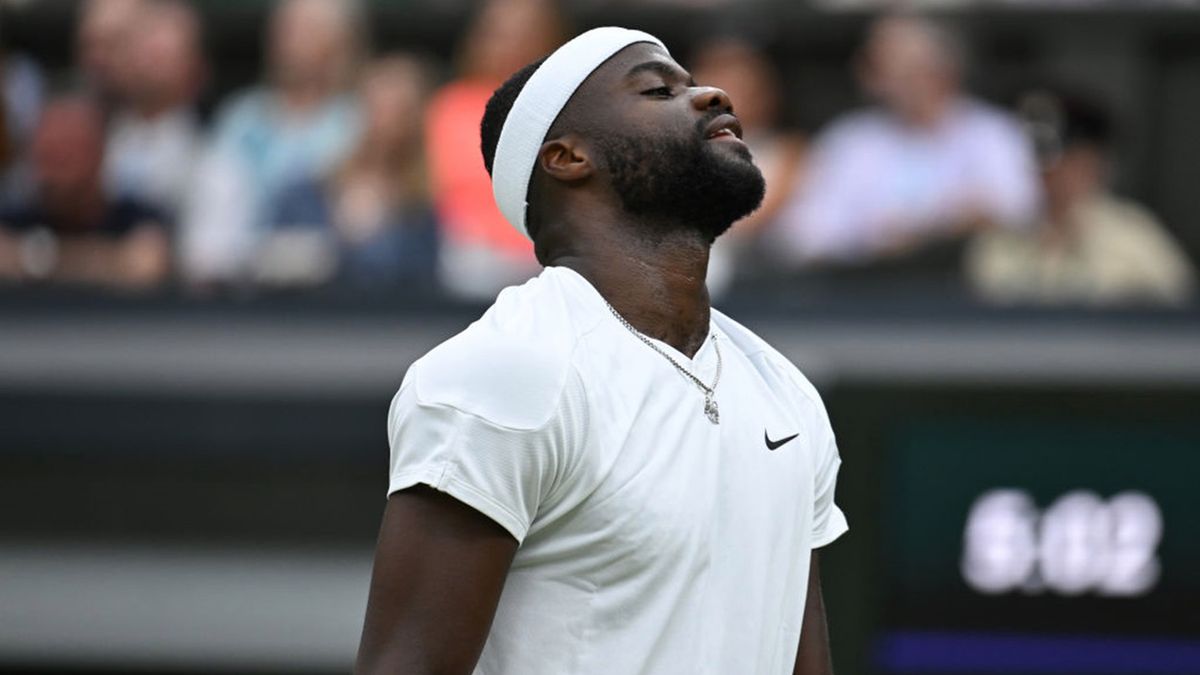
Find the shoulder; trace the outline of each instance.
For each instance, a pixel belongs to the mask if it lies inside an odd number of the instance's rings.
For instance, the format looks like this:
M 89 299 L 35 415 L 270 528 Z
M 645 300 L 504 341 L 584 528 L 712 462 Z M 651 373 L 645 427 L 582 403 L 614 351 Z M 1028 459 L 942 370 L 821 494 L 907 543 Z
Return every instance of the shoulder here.
M 474 107 L 479 105 L 481 98 L 485 105 L 492 92 L 492 87 L 480 83 L 463 80 L 457 80 L 445 84 L 434 93 L 431 99 L 431 106 L 435 108 L 466 106 Z
M 822 400 L 818 392 L 809 380 L 790 360 L 752 331 L 726 315 L 714 309 L 712 313 L 714 322 L 735 349 L 747 357 L 767 383 L 776 391 L 786 391 L 798 396 L 801 403 L 825 421 L 827 418 Z
M 427 110 L 427 116 L 432 125 L 453 126 L 470 122 L 477 126 L 492 92 L 492 87 L 468 81 L 456 81 L 447 84 L 434 93 L 430 100 Z
M 1175 239 L 1150 210 L 1135 202 L 1110 195 L 1098 195 L 1083 206 L 1084 216 L 1089 224 L 1091 236 L 1110 245 L 1112 249 L 1135 254 L 1150 250 L 1169 255 L 1183 255 Z
M 589 326 L 581 324 L 567 306 L 568 300 L 554 281 L 544 274 L 520 286 L 506 289 L 487 312 L 465 330 L 437 347 L 416 362 L 410 370 L 403 386 L 412 386 L 418 404 L 446 406 L 483 419 L 497 426 L 521 430 L 537 429 L 548 423 L 557 411 L 565 390 L 573 381 L 575 347 Z
M 1091 222 L 1100 223 L 1103 228 L 1131 233 L 1157 235 L 1164 229 L 1152 212 L 1138 203 L 1107 194 L 1097 195 L 1085 203 L 1084 207 L 1089 213 Z

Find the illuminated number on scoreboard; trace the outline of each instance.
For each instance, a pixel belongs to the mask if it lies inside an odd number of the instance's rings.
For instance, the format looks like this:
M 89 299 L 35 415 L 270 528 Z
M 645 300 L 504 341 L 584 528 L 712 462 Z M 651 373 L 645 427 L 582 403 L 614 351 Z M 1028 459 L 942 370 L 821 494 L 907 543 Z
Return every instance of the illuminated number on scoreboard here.
M 1123 492 L 1106 501 L 1090 491 L 1074 491 L 1062 496 L 1041 513 L 1027 491 L 1012 489 L 997 489 L 980 496 L 970 509 L 964 534 L 963 575 L 969 586 L 982 593 L 997 594 L 1020 590 L 1030 594 L 1049 591 L 1064 595 L 1078 595 L 1089 591 L 1108 596 L 1137 596 L 1149 592 L 1159 579 L 1160 567 L 1156 552 L 1163 530 L 1162 513 L 1153 499 L 1141 492 Z

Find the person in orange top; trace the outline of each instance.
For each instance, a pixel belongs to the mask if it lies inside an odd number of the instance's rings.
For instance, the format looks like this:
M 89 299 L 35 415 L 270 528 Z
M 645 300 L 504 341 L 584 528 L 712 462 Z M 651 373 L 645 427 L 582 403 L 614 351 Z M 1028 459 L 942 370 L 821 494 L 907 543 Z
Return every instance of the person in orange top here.
M 557 6 L 550 0 L 490 0 L 483 5 L 461 40 L 458 68 L 460 76 L 440 89 L 433 97 L 427 115 L 426 142 L 434 204 L 443 229 L 440 268 L 441 282 L 451 294 L 470 299 L 490 298 L 502 287 L 525 280 L 539 271 L 530 242 L 504 219 L 493 200 L 491 182 L 479 154 L 479 125 L 488 99 L 499 84 L 527 63 L 552 51 L 564 41 L 565 25 Z

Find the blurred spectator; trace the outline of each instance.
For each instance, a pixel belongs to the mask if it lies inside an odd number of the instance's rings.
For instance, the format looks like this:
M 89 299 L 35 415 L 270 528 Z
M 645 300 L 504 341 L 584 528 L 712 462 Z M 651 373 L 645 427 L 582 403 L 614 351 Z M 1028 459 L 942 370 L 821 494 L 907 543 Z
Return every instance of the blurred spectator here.
M 46 280 L 130 288 L 149 287 L 162 281 L 168 272 L 169 248 L 163 221 L 152 209 L 129 199 L 112 199 L 104 190 L 101 171 L 104 145 L 103 115 L 96 104 L 82 97 L 66 97 L 51 101 L 44 111 L 33 138 L 32 156 L 37 196 L 28 203 L 0 212 L 0 277 L 12 280 Z
M 442 282 L 453 294 L 478 299 L 491 298 L 499 288 L 527 279 L 538 271 L 531 243 L 504 219 L 494 202 L 490 180 L 480 153 L 480 123 L 486 103 L 494 90 L 517 69 L 557 48 L 564 38 L 565 27 L 557 8 L 550 0 L 487 0 L 460 41 L 459 77 L 442 88 L 433 98 L 428 114 L 427 137 L 433 195 L 443 229 L 441 271 Z
M 121 100 L 131 80 L 130 74 L 125 70 L 127 62 L 123 55 L 126 46 L 136 33 L 135 24 L 143 8 L 145 0 L 85 0 L 80 6 L 76 37 L 77 59 L 85 88 L 100 101 L 106 114 Z
M 744 138 L 765 178 L 767 190 L 762 206 L 716 242 L 710 259 L 708 283 L 710 293 L 717 297 L 732 281 L 734 270 L 742 267 L 735 263 L 753 245 L 765 225 L 773 221 L 782 206 L 787 203 L 799 178 L 806 147 L 803 135 L 783 129 L 779 123 L 783 85 L 774 64 L 754 45 L 737 37 L 703 41 L 700 51 L 693 56 L 690 72 L 698 83 L 722 88 L 729 94 L 744 132 Z
M 131 74 L 124 101 L 111 121 L 105 159 L 105 175 L 110 192 L 136 199 L 158 208 L 175 220 L 190 182 L 193 162 L 200 143 L 200 129 L 194 105 L 206 75 L 201 49 L 201 31 L 199 17 L 191 6 L 179 0 L 158 0 L 146 3 L 122 52 L 128 63 L 122 67 Z
M 185 208 L 181 243 L 185 275 L 194 283 L 229 281 L 244 278 L 269 227 L 272 206 L 288 186 L 326 173 L 344 159 L 359 130 L 358 107 L 346 91 L 361 57 L 361 8 L 350 0 L 282 0 L 271 17 L 267 44 L 268 82 L 234 98 L 219 113 L 214 136 L 197 169 L 195 183 Z
M 1046 208 L 1038 227 L 1028 232 L 994 231 L 978 235 L 969 250 L 966 269 L 973 286 L 982 296 L 997 302 L 1105 304 L 1132 303 L 1182 303 L 1192 291 L 1195 274 L 1186 256 L 1149 211 L 1134 202 L 1117 197 L 1108 190 L 1113 125 L 1106 110 L 1086 98 L 1046 90 L 1024 95 L 1020 108 L 1038 143 Z
M 798 197 L 781 217 L 779 242 L 793 262 L 863 262 L 910 253 L 926 244 L 990 226 L 1023 226 L 1033 221 L 1037 204 L 1036 165 L 1028 144 L 1017 123 L 1005 114 L 961 93 L 963 58 L 957 41 L 950 33 L 928 21 L 911 17 L 886 17 L 871 27 L 859 69 L 862 88 L 882 106 L 836 120 L 816 141 L 809 176 Z
M 36 127 L 42 104 L 44 86 L 40 70 L 32 61 L 19 55 L 6 53 L 0 48 L 0 207 L 29 198 L 32 188 L 32 178 L 27 156 L 27 147 Z
M 393 56 L 373 62 L 364 73 L 361 95 L 365 132 L 347 161 L 327 178 L 305 182 L 285 191 L 278 204 L 271 240 L 258 260 L 257 273 L 258 280 L 277 284 L 325 282 L 336 274 L 342 281 L 360 287 L 377 288 L 402 284 L 409 289 L 430 287 L 436 284 L 438 227 L 428 199 L 422 137 L 425 106 L 431 80 L 425 66 L 413 57 Z

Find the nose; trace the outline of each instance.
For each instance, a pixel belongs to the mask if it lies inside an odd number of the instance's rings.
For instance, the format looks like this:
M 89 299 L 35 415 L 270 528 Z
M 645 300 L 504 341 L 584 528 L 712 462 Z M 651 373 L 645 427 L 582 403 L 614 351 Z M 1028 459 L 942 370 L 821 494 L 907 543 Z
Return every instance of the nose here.
M 722 89 L 714 87 L 697 87 L 698 91 L 693 97 L 692 102 L 694 107 L 698 110 L 703 112 L 715 109 L 721 110 L 729 113 L 733 113 L 733 104 L 728 94 Z

